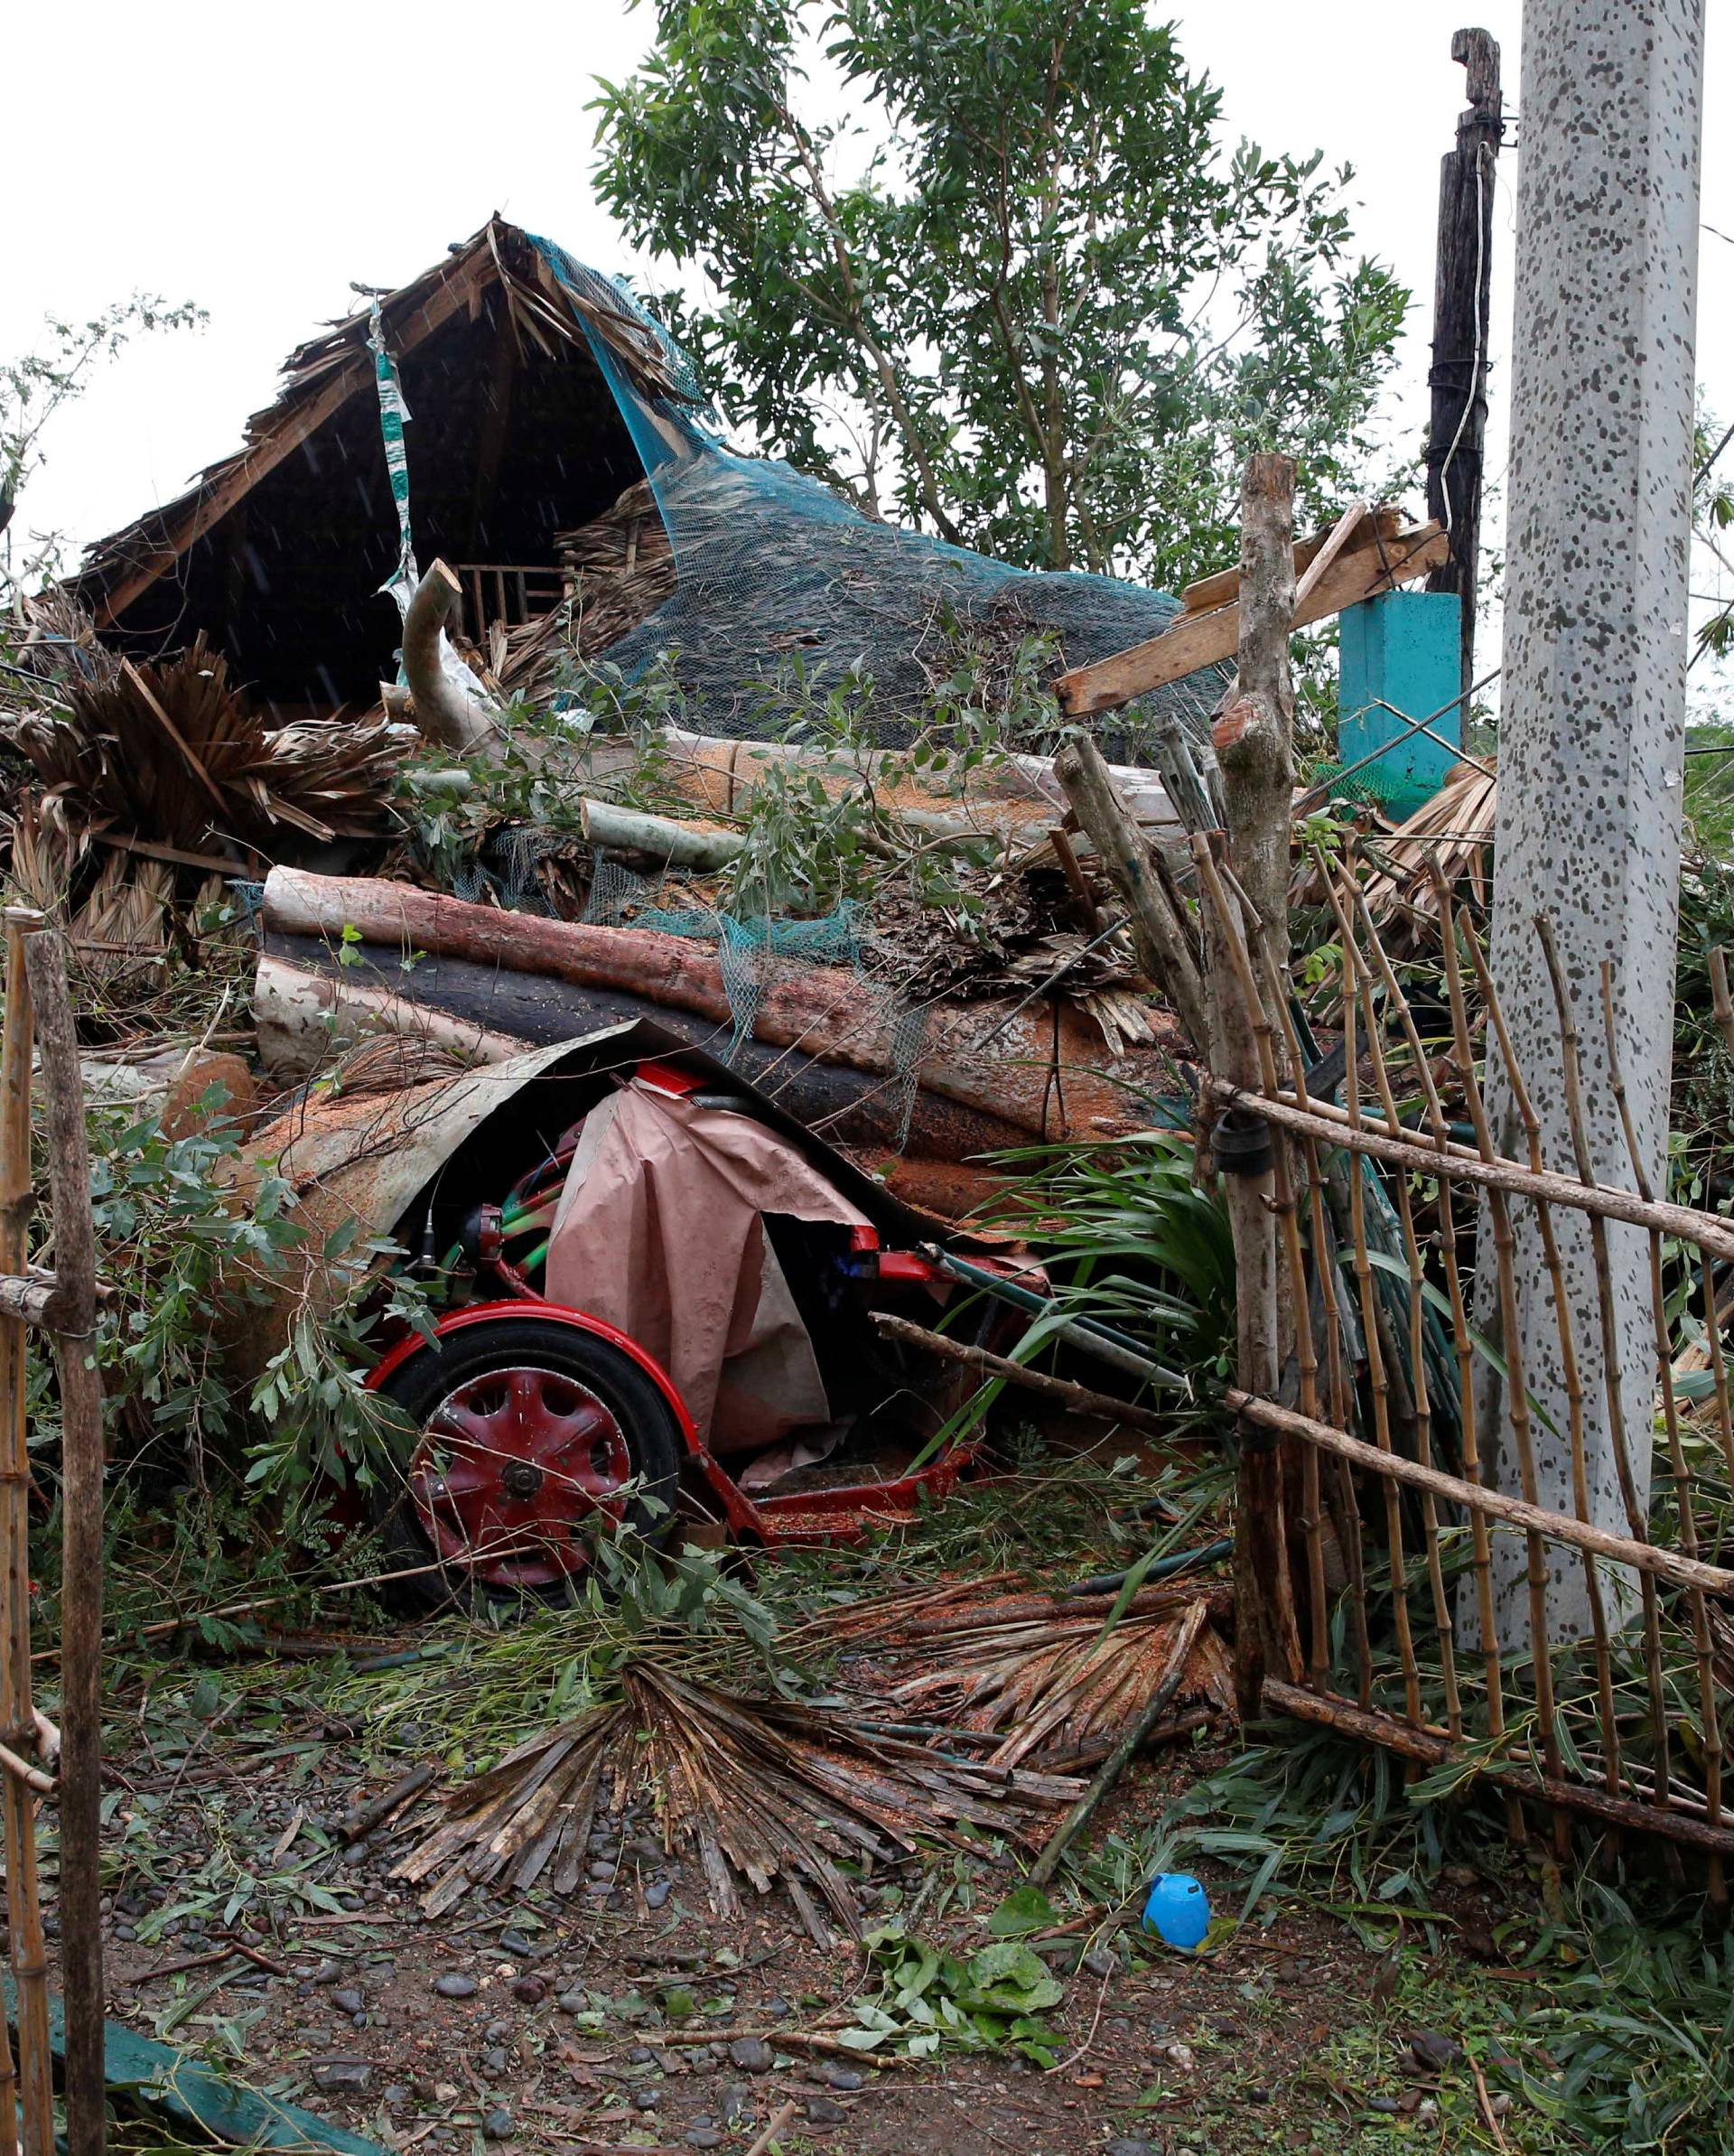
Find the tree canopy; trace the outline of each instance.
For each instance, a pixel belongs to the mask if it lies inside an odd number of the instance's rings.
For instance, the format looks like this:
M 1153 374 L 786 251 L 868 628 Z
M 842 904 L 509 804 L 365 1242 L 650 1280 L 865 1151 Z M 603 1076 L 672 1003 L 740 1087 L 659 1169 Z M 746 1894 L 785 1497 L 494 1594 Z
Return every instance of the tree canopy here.
M 1370 453 L 1364 432 L 1409 298 L 1386 268 L 1356 255 L 1340 173 L 1306 158 L 1226 145 L 1218 89 L 1186 66 L 1172 32 L 1136 0 L 657 0 L 657 40 L 644 67 L 623 83 L 599 85 L 599 191 L 635 242 L 688 279 L 673 299 L 676 326 L 723 411 L 753 428 L 765 447 L 831 481 L 872 514 L 891 514 L 1024 566 L 1098 570 L 1176 584 L 1232 553 L 1238 471 L 1250 450 L 1280 447 L 1297 458 L 1302 509 L 1323 513 L 1352 491 Z

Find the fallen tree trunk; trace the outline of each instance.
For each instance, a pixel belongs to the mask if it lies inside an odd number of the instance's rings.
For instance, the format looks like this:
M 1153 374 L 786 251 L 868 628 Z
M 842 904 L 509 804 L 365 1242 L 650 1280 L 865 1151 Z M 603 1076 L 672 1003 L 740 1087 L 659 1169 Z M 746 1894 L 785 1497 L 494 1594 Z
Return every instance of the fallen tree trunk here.
M 928 1007 L 919 1050 L 911 1052 L 898 1037 L 903 1010 L 850 971 L 802 965 L 768 979 L 752 1017 L 756 1041 L 900 1083 L 911 1070 L 919 1087 L 1027 1135 L 1095 1137 L 1132 1130 L 1140 1121 L 1136 1089 L 1161 1091 L 1169 1068 L 1161 1053 L 1135 1050 L 1119 1059 L 1113 1078 L 1095 1066 L 1105 1059 L 1089 1022 L 1069 1005 Z M 483 907 L 406 885 L 372 879 L 336 879 L 278 866 L 266 882 L 263 924 L 275 934 L 325 939 L 336 948 L 357 938 L 398 954 L 396 985 L 415 953 L 461 960 L 585 989 L 625 992 L 669 1012 L 686 1012 L 734 1032 L 736 1021 L 721 964 L 710 948 L 692 939 L 639 929 L 593 927 Z
M 676 819 L 647 814 L 586 798 L 580 806 L 584 839 L 599 849 L 640 855 L 658 863 L 713 874 L 723 869 L 742 853 L 746 842 L 740 832 L 707 829 Z
M 713 737 L 670 726 L 661 729 L 661 741 L 675 769 L 676 781 L 698 803 L 721 814 L 739 814 L 768 770 L 787 766 L 812 771 L 839 786 L 880 784 L 889 770 L 903 770 L 908 761 L 902 751 L 867 750 L 848 760 L 811 743 Z M 1047 757 L 1012 753 L 988 761 L 969 772 L 965 793 L 954 810 L 946 807 L 947 797 L 936 786 L 930 796 L 934 809 L 968 822 L 968 803 L 1028 804 L 1034 814 L 1027 820 L 1040 824 L 1065 815 L 1067 805 Z M 1171 826 L 1176 844 L 1184 835 L 1156 770 L 1116 764 L 1107 767 L 1129 809 L 1140 824 Z
M 684 1043 L 720 1056 L 729 1050 L 732 1029 L 620 991 L 583 987 L 448 957 L 424 957 L 405 982 L 395 947 L 348 946 L 346 964 L 319 939 L 273 935 L 257 969 L 254 1003 L 262 1053 L 273 1079 L 285 1085 L 306 1079 L 361 1033 L 384 1030 L 429 1040 L 480 1062 L 500 1061 L 526 1048 L 582 1038 L 611 1025 L 647 1020 Z M 732 1054 L 732 1067 L 796 1119 L 832 1143 L 863 1147 L 896 1146 L 904 1136 L 901 1084 L 748 1039 Z M 1028 1143 L 1028 1134 L 999 1117 L 976 1112 L 918 1087 L 910 1110 L 906 1146 L 911 1154 L 947 1162 Z M 909 1202 L 925 1202 L 911 1190 Z

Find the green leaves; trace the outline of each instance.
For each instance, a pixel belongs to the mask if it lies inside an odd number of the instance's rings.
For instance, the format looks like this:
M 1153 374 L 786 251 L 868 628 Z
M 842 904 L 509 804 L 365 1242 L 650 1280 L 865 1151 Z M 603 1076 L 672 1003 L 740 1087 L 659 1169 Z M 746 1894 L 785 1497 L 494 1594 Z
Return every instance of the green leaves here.
M 1052 1903 L 1041 1890 L 1025 1883 L 1012 1890 L 998 1906 L 988 1918 L 988 1931 L 996 1939 L 1019 1938 L 1057 1924 L 1059 1919 Z
M 854 2002 L 855 2025 L 839 2031 L 839 2041 L 863 2053 L 890 2046 L 916 2057 L 931 2056 L 946 2048 L 970 2050 L 1006 2047 L 1042 2066 L 1053 2065 L 1057 2053 L 1053 2033 L 1039 2017 L 1063 2000 L 1063 1987 L 1030 1946 L 1004 1938 L 965 1961 L 894 1926 L 868 1933 L 862 1942 L 870 1962 L 882 1975 L 879 1996 Z M 994 1920 L 1023 1894 L 1035 1893 L 1026 1888 L 1008 1898 Z
M 872 515 L 887 511 L 1025 566 L 1109 570 L 1175 584 L 1231 555 L 1236 474 L 1249 449 L 1282 446 L 1299 458 L 1303 514 L 1349 494 L 1370 452 L 1360 437 L 1401 326 L 1408 296 L 1381 266 L 1354 258 L 1341 173 L 1253 145 L 1225 149 L 1218 90 L 1187 69 L 1169 29 L 1151 22 L 1142 0 L 981 0 L 964 12 L 935 0 L 657 0 L 657 41 L 643 70 L 623 84 L 599 84 L 597 191 L 634 239 L 697 289 L 675 324 L 717 399 L 775 452 L 843 489 Z

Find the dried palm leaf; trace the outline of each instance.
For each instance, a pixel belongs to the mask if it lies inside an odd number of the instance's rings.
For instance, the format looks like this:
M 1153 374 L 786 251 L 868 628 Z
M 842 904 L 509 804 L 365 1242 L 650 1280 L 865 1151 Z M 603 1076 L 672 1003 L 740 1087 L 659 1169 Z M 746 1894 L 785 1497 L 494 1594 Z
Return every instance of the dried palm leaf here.
M 1118 1596 L 1030 1594 L 993 1600 L 991 1582 L 950 1582 L 834 1611 L 787 1640 L 874 1647 L 874 1688 L 900 1714 L 1002 1738 L 985 1763 L 1011 1767 L 1030 1759 L 1067 1759 L 1110 1745 L 1140 1713 L 1160 1675 L 1184 1610 L 1202 1592 L 1195 1581 L 1140 1590 L 1112 1628 L 1106 1623 Z M 1175 1702 L 1232 1713 L 1234 1696 L 1229 1658 L 1219 1637 L 1207 1627 L 1191 1653 Z M 1201 1591 L 1215 1614 L 1226 1610 L 1228 1590 L 1214 1584 Z
M 943 1666 L 918 1667 L 891 1686 L 889 1696 L 900 1711 L 1002 1736 L 986 1763 L 1009 1767 L 1041 1755 L 1067 1759 L 1116 1741 L 1142 1713 L 1167 1666 L 1184 1615 L 1171 1608 L 1123 1618 L 1105 1629 L 1101 1616 L 1000 1619 L 946 1638 Z M 1198 1703 L 1227 1714 L 1234 1704 L 1232 1667 L 1221 1638 L 1207 1625 L 1192 1647 L 1174 1702 L 1177 1708 Z M 909 1658 L 931 1661 L 931 1645 L 906 1650 Z
M 1452 895 L 1483 910 L 1489 900 L 1489 850 L 1493 842 L 1496 801 L 1496 783 L 1490 771 L 1464 761 L 1454 768 L 1440 790 L 1387 837 L 1368 846 L 1376 869 L 1366 884 L 1366 899 L 1388 951 L 1416 950 L 1436 942 L 1439 931 L 1438 895 L 1429 863 L 1437 859 Z
M 739 1916 L 742 1880 L 762 1895 L 780 1879 L 812 1937 L 825 1945 L 834 1936 L 825 1912 L 850 1937 L 860 1933 L 853 1890 L 840 1864 L 897 1862 L 925 1835 L 962 1841 L 965 1827 L 1034 1842 L 1041 1812 L 1076 1798 L 1083 1785 L 1067 1778 L 935 1759 L 919 1745 L 864 1739 L 847 1715 L 774 1697 L 750 1697 L 688 1680 L 640 1658 L 622 1669 L 625 1696 L 531 1739 L 449 1798 L 447 1821 L 394 1868 L 394 1878 L 431 1882 L 422 1904 L 430 1916 L 450 1909 L 473 1884 L 502 1884 L 520 1890 L 543 1879 L 557 1893 L 571 1893 L 583 1876 L 592 1826 L 605 1800 L 617 1812 L 647 1797 L 654 1804 L 668 1851 L 695 1850 L 718 1917 Z
M 226 662 L 199 638 L 183 656 L 156 666 L 128 667 L 105 678 L 68 677 L 57 686 L 61 709 L 15 711 L 5 722 L 6 736 L 32 764 L 67 821 L 144 836 L 158 844 L 196 849 L 235 837 L 263 840 L 285 826 L 323 841 L 340 834 L 360 835 L 378 826 L 396 770 L 415 733 L 375 714 L 353 723 L 338 720 L 270 729 L 228 681 Z

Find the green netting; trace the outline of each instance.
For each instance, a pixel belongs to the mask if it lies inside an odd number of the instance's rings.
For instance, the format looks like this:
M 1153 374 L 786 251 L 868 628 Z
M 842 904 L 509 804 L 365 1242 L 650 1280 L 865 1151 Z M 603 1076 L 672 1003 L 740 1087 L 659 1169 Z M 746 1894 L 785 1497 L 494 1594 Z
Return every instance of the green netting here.
M 592 353 L 629 427 L 668 534 L 677 577 L 674 595 L 647 621 L 608 648 L 607 659 L 634 679 L 667 651 L 708 732 L 737 737 L 764 733 L 776 723 L 779 684 L 797 662 L 808 682 L 831 683 L 862 667 L 874 680 L 873 727 L 888 745 L 905 742 L 953 665 L 946 645 L 954 630 L 1012 638 L 1032 632 L 1052 636 L 1067 665 L 1086 664 L 1160 633 L 1180 610 L 1172 596 L 1098 575 L 1022 571 L 932 537 L 870 519 L 819 481 L 778 461 L 737 456 L 725 449 L 684 353 L 622 288 L 536 238 L 555 278 L 572 296 Z M 641 393 L 591 322 L 627 313 L 657 342 L 688 401 Z M 1215 667 L 1155 693 L 1147 710 L 1176 713 L 1202 738 L 1224 683 Z M 1136 741 L 1144 710 L 1117 714 L 1110 731 L 1116 746 Z
M 1307 781 L 1309 789 L 1327 788 L 1329 798 L 1373 807 L 1402 820 L 1409 812 L 1408 805 L 1414 792 L 1414 780 L 1408 773 L 1383 772 L 1376 761 L 1339 779 L 1343 768 L 1337 762 L 1325 761 L 1316 765 Z

